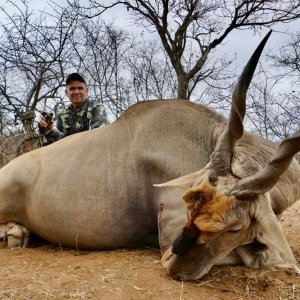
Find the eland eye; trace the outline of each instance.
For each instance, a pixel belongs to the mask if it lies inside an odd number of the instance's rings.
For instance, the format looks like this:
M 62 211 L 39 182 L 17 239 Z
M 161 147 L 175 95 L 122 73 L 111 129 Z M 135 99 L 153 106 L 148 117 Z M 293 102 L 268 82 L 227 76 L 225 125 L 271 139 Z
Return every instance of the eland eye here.
M 242 226 L 243 225 L 237 225 L 233 227 L 228 231 L 231 232 L 237 232 L 241 230 Z

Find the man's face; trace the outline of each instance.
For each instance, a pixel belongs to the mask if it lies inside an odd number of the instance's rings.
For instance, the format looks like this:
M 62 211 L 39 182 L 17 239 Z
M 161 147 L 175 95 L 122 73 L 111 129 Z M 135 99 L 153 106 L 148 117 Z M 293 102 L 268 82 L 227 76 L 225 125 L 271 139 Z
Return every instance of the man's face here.
M 66 88 L 65 93 L 75 108 L 79 108 L 86 100 L 88 96 L 88 90 L 86 84 L 80 81 L 76 80 L 72 81 L 66 86 Z

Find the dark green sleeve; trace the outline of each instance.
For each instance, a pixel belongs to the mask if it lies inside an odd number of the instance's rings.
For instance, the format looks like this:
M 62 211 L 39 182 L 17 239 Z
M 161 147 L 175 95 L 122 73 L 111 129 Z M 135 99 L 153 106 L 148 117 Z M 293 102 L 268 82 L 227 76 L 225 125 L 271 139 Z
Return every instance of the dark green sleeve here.
M 107 116 L 104 105 L 99 103 L 99 104 L 92 109 L 91 113 L 92 115 L 90 120 L 89 129 L 93 129 L 99 127 L 104 126 L 108 124 Z

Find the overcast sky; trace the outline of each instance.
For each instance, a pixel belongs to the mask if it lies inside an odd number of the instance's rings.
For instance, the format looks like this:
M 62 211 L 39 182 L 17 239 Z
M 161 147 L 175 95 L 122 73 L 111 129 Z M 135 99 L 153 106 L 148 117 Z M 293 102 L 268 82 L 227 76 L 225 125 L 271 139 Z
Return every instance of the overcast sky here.
M 217 47 L 217 52 L 221 55 L 226 55 L 232 59 L 236 53 L 237 58 L 236 63 L 238 67 L 242 68 L 245 64 L 262 38 L 268 31 L 265 27 L 259 34 L 255 34 L 250 30 L 233 30 L 226 39 L 221 47 Z M 106 20 L 109 21 L 115 20 L 116 24 L 129 31 L 136 30 L 136 25 L 133 25 L 125 9 L 120 6 L 118 6 L 103 15 Z M 265 48 L 264 53 L 267 53 L 269 49 L 277 49 L 282 46 L 287 39 L 287 35 L 283 33 L 273 32 Z M 287 30 L 292 31 L 292 32 L 300 28 L 300 21 L 288 24 L 279 24 L 273 29 L 283 32 Z M 28 0 L 29 7 L 35 10 L 42 10 L 47 6 L 48 0 Z M 54 0 L 62 6 L 68 1 L 66 0 Z M 7 0 L 0 0 L 1 5 L 5 4 Z M 80 3 L 86 2 L 86 0 L 81 0 Z

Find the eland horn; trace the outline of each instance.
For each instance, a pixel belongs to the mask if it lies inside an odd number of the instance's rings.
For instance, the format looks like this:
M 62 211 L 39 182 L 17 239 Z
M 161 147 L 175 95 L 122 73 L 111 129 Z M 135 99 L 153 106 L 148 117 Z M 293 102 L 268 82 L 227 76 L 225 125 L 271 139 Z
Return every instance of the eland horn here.
M 255 70 L 264 47 L 272 31 L 269 32 L 260 43 L 248 62 L 238 80 L 233 92 L 231 110 L 227 124 L 211 157 L 211 172 L 210 177 L 214 182 L 218 176 L 226 176 L 231 170 L 231 162 L 236 141 L 243 135 L 243 120 L 245 115 L 246 105 L 246 94 Z
M 294 156 L 300 149 L 300 130 L 298 132 L 282 141 L 277 151 L 271 159 L 266 165 L 266 166 L 255 174 L 246 178 L 240 180 L 237 185 L 231 193 L 233 195 L 237 197 L 245 197 L 252 196 L 263 193 L 271 189 L 277 182 L 281 174 L 284 173 L 289 166 Z

